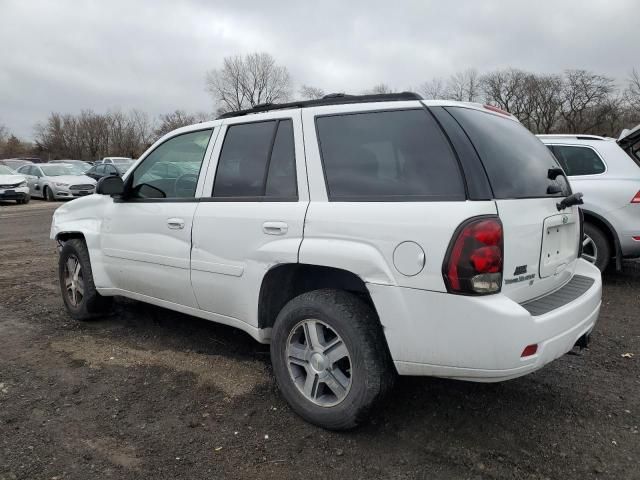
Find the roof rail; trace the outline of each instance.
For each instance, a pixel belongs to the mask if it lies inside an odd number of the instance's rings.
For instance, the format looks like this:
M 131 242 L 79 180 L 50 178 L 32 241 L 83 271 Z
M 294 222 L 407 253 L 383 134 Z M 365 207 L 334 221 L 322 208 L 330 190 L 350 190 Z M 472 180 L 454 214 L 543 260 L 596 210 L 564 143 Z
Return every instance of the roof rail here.
M 249 109 L 234 111 L 225 113 L 217 117 L 217 119 L 222 119 L 276 110 L 311 107 L 328 105 L 351 104 L 357 103 L 378 102 L 397 101 L 420 100 L 424 99 L 419 94 L 412 92 L 403 92 L 399 93 L 353 95 L 342 93 L 334 93 L 326 95 L 320 99 L 293 102 L 276 104 L 272 103 L 267 103 L 259 104 Z
M 607 138 L 602 136 L 586 134 L 537 134 L 538 137 L 553 138 L 569 138 L 581 140 L 606 140 Z

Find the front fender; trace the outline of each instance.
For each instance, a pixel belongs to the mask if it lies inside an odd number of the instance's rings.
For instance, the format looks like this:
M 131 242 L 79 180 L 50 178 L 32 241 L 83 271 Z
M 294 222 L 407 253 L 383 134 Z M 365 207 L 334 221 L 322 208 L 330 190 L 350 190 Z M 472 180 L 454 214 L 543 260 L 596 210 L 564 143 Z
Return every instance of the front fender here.
M 50 238 L 54 240 L 62 240 L 66 237 L 73 237 L 82 236 L 88 249 L 94 280 L 97 287 L 108 287 L 110 283 L 104 271 L 100 237 L 105 208 L 112 199 L 107 196 L 95 194 L 68 202 L 56 209 L 53 215 L 50 233 Z

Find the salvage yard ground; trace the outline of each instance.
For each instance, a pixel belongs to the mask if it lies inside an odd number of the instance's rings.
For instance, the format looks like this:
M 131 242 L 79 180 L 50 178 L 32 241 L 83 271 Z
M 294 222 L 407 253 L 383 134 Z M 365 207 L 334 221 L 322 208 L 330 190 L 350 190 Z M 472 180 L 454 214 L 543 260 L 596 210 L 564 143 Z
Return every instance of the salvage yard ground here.
M 591 347 L 581 355 L 567 355 L 536 374 L 501 384 L 477 384 L 426 378 L 401 378 L 387 406 L 368 425 L 351 433 L 333 433 L 306 424 L 289 409 L 275 388 L 267 348 L 240 331 L 137 302 L 119 299 L 113 316 L 89 323 L 74 322 L 65 313 L 57 285 L 55 244 L 48 239 L 51 215 L 57 204 L 35 201 L 23 206 L 0 202 L 0 480 L 16 479 L 251 478 L 269 479 L 304 478 L 330 479 L 373 478 L 496 478 L 531 479 L 603 478 L 640 479 L 640 262 L 626 262 L 624 273 L 607 272 L 604 281 L 603 306 Z

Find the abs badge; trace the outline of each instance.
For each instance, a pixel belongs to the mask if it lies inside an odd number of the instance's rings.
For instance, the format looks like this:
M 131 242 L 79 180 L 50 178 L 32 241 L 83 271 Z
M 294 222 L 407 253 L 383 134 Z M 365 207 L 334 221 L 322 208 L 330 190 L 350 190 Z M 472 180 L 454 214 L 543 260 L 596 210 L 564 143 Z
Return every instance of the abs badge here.
M 515 278 L 505 279 L 505 284 L 511 284 L 531 280 L 530 284 L 532 283 L 535 276 L 535 274 L 531 274 L 527 275 L 527 265 L 519 265 L 521 266 L 516 266 L 515 270 L 513 274 Z

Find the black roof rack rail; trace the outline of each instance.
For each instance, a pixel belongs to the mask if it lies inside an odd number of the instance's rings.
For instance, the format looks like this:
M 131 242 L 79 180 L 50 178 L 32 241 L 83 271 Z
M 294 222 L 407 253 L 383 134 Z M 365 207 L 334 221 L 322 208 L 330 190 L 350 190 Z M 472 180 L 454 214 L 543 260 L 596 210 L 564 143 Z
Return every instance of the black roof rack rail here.
M 217 119 L 222 119 L 276 110 L 311 107 L 317 106 L 347 104 L 358 103 L 396 101 L 423 100 L 422 96 L 413 92 L 402 92 L 400 93 L 373 94 L 353 95 L 342 93 L 334 93 L 326 95 L 320 99 L 293 102 L 276 104 L 272 103 L 263 103 L 249 109 L 234 111 L 225 113 L 217 117 Z

